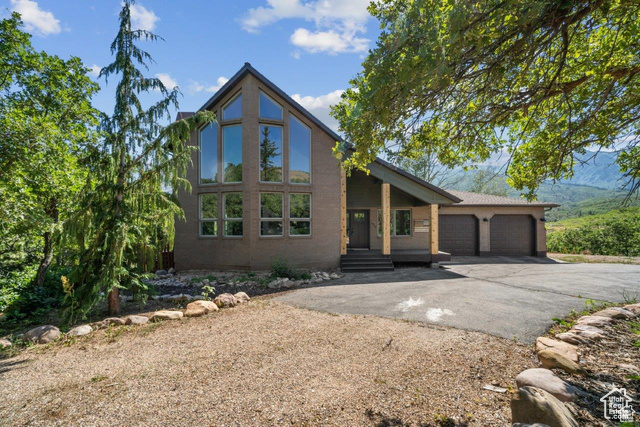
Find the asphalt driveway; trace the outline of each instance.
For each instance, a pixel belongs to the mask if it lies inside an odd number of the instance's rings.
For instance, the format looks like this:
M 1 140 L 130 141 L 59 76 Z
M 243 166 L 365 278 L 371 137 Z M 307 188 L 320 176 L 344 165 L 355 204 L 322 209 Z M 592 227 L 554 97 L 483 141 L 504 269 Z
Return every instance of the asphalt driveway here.
M 335 313 L 373 315 L 399 318 L 479 331 L 522 342 L 532 342 L 552 324 L 552 318 L 565 316 L 572 310 L 582 310 L 589 299 L 622 302 L 631 295 L 637 296 L 640 289 L 640 265 L 608 264 L 570 264 L 535 258 L 464 258 L 460 257 L 438 269 L 418 268 L 400 268 L 392 272 L 362 273 L 350 273 L 326 286 L 301 289 L 279 296 L 277 300 L 306 308 Z

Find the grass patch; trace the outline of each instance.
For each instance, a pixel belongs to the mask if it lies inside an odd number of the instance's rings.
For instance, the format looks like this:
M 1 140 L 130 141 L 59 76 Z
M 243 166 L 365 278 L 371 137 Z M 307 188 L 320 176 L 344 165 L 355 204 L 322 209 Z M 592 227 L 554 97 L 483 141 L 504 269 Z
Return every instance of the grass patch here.
M 554 325 L 549 332 L 556 334 L 567 332 L 576 324 L 576 322 L 580 317 L 589 315 L 612 306 L 618 306 L 618 303 L 603 301 L 599 301 L 591 299 L 587 299 L 585 302 L 585 308 L 580 311 L 572 310 L 568 316 L 564 318 L 553 318 Z

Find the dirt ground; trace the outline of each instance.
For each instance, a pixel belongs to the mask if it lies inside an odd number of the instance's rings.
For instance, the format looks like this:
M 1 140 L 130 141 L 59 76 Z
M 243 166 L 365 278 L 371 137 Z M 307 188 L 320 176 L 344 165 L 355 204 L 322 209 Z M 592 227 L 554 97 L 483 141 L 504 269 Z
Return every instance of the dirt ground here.
M 321 313 L 292 307 L 261 297 L 241 306 L 204 317 L 144 326 L 103 330 L 75 341 L 31 348 L 16 357 L 0 361 L 0 425 L 68 425 L 316 425 L 506 425 L 510 423 L 509 394 L 481 389 L 487 383 L 514 389 L 516 375 L 524 369 L 537 366 L 531 348 L 485 334 L 384 318 Z
M 574 254 L 547 253 L 549 258 L 572 263 L 616 263 L 640 265 L 640 257 L 615 256 L 601 255 Z

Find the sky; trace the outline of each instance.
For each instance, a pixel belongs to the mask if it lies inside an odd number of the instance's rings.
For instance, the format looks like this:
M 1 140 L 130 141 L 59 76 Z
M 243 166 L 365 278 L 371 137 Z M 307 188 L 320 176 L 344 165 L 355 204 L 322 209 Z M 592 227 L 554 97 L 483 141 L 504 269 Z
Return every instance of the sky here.
M 146 75 L 159 77 L 167 87 L 178 86 L 183 95 L 180 101 L 179 111 L 194 111 L 201 107 L 227 79 L 248 62 L 269 79 L 329 126 L 337 131 L 337 124 L 329 115 L 329 106 L 339 101 L 341 92 L 348 87 L 349 80 L 358 73 L 368 49 L 373 47 L 379 32 L 379 25 L 366 11 L 369 0 L 207 0 L 138 0 L 132 9 L 132 22 L 134 27 L 151 31 L 162 37 L 165 41 L 141 43 L 141 47 L 149 52 L 155 60 Z M 27 31 L 33 35 L 32 43 L 36 49 L 65 58 L 77 55 L 91 71 L 91 76 L 101 84 L 101 90 L 93 99 L 96 108 L 109 113 L 113 108 L 115 81 L 97 80 L 99 69 L 112 61 L 109 47 L 117 31 L 121 1 L 115 0 L 0 0 L 0 17 L 7 17 L 12 10 L 21 13 Z

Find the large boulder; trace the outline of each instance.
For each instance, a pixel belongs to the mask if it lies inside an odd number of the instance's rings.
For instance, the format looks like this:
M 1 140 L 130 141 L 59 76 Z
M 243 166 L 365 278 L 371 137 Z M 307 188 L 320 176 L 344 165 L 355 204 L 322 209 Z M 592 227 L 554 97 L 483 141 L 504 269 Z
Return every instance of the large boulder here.
M 531 369 L 528 369 L 520 373 L 516 378 L 516 383 L 519 388 L 529 386 L 539 388 L 548 392 L 558 399 L 563 402 L 570 402 L 574 400 L 578 393 L 579 389 L 567 383 L 560 378 L 553 374 L 552 370 L 541 368 L 535 368 Z
M 623 308 L 637 315 L 640 315 L 640 303 L 637 303 L 633 304 L 625 305 Z
M 219 295 L 214 299 L 214 303 L 219 307 L 233 307 L 239 303 L 238 299 L 233 295 L 229 293 L 224 293 Z
M 597 327 L 601 327 L 609 325 L 612 323 L 612 319 L 610 317 L 598 316 L 582 316 L 577 320 L 577 324 Z
M 245 292 L 237 292 L 234 296 L 239 302 L 240 303 L 244 303 L 249 302 L 250 298 Z
M 579 356 L 577 352 L 577 347 L 571 344 L 561 341 L 556 340 L 546 337 L 538 337 L 536 341 L 536 350 L 538 351 L 549 350 L 547 349 L 553 350 L 563 355 L 569 359 L 577 363 L 579 360 Z
M 161 310 L 154 313 L 149 320 L 152 322 L 168 320 L 178 320 L 183 317 L 183 313 L 180 311 Z
M 40 344 L 49 343 L 54 341 L 60 338 L 61 334 L 59 329 L 52 325 L 44 325 L 32 329 L 27 332 L 23 335 L 23 340 L 32 342 Z
M 0 341 L 0 349 L 7 348 L 12 346 L 12 342 L 9 340 L 5 338 L 1 338 Z
M 576 324 L 572 327 L 571 331 L 575 333 L 576 331 L 583 332 L 589 332 L 595 334 L 601 335 L 603 338 L 606 334 L 606 332 L 602 329 L 593 326 L 582 324 Z
M 511 404 L 512 422 L 529 424 L 540 423 L 545 424 L 551 427 L 578 427 L 579 425 L 567 407 L 559 400 L 549 393 L 541 389 L 534 387 L 527 386 L 521 388 L 512 397 Z
M 553 350 L 542 350 L 537 353 L 537 357 L 543 366 L 548 369 L 552 369 L 556 368 L 561 369 L 571 374 L 585 374 L 584 369 L 574 362 L 563 355 Z
M 89 334 L 93 332 L 93 327 L 92 329 L 91 325 L 86 324 L 84 325 L 80 325 L 75 327 L 68 331 L 66 335 L 75 337 L 88 335 Z
M 187 305 L 186 310 L 184 314 L 187 317 L 197 317 L 202 316 L 208 314 L 212 312 L 218 311 L 218 307 L 215 302 L 203 300 L 199 300 L 190 303 Z
M 129 315 L 125 317 L 124 318 L 125 324 L 128 325 L 142 325 L 147 323 L 149 319 L 145 316 L 137 315 Z

